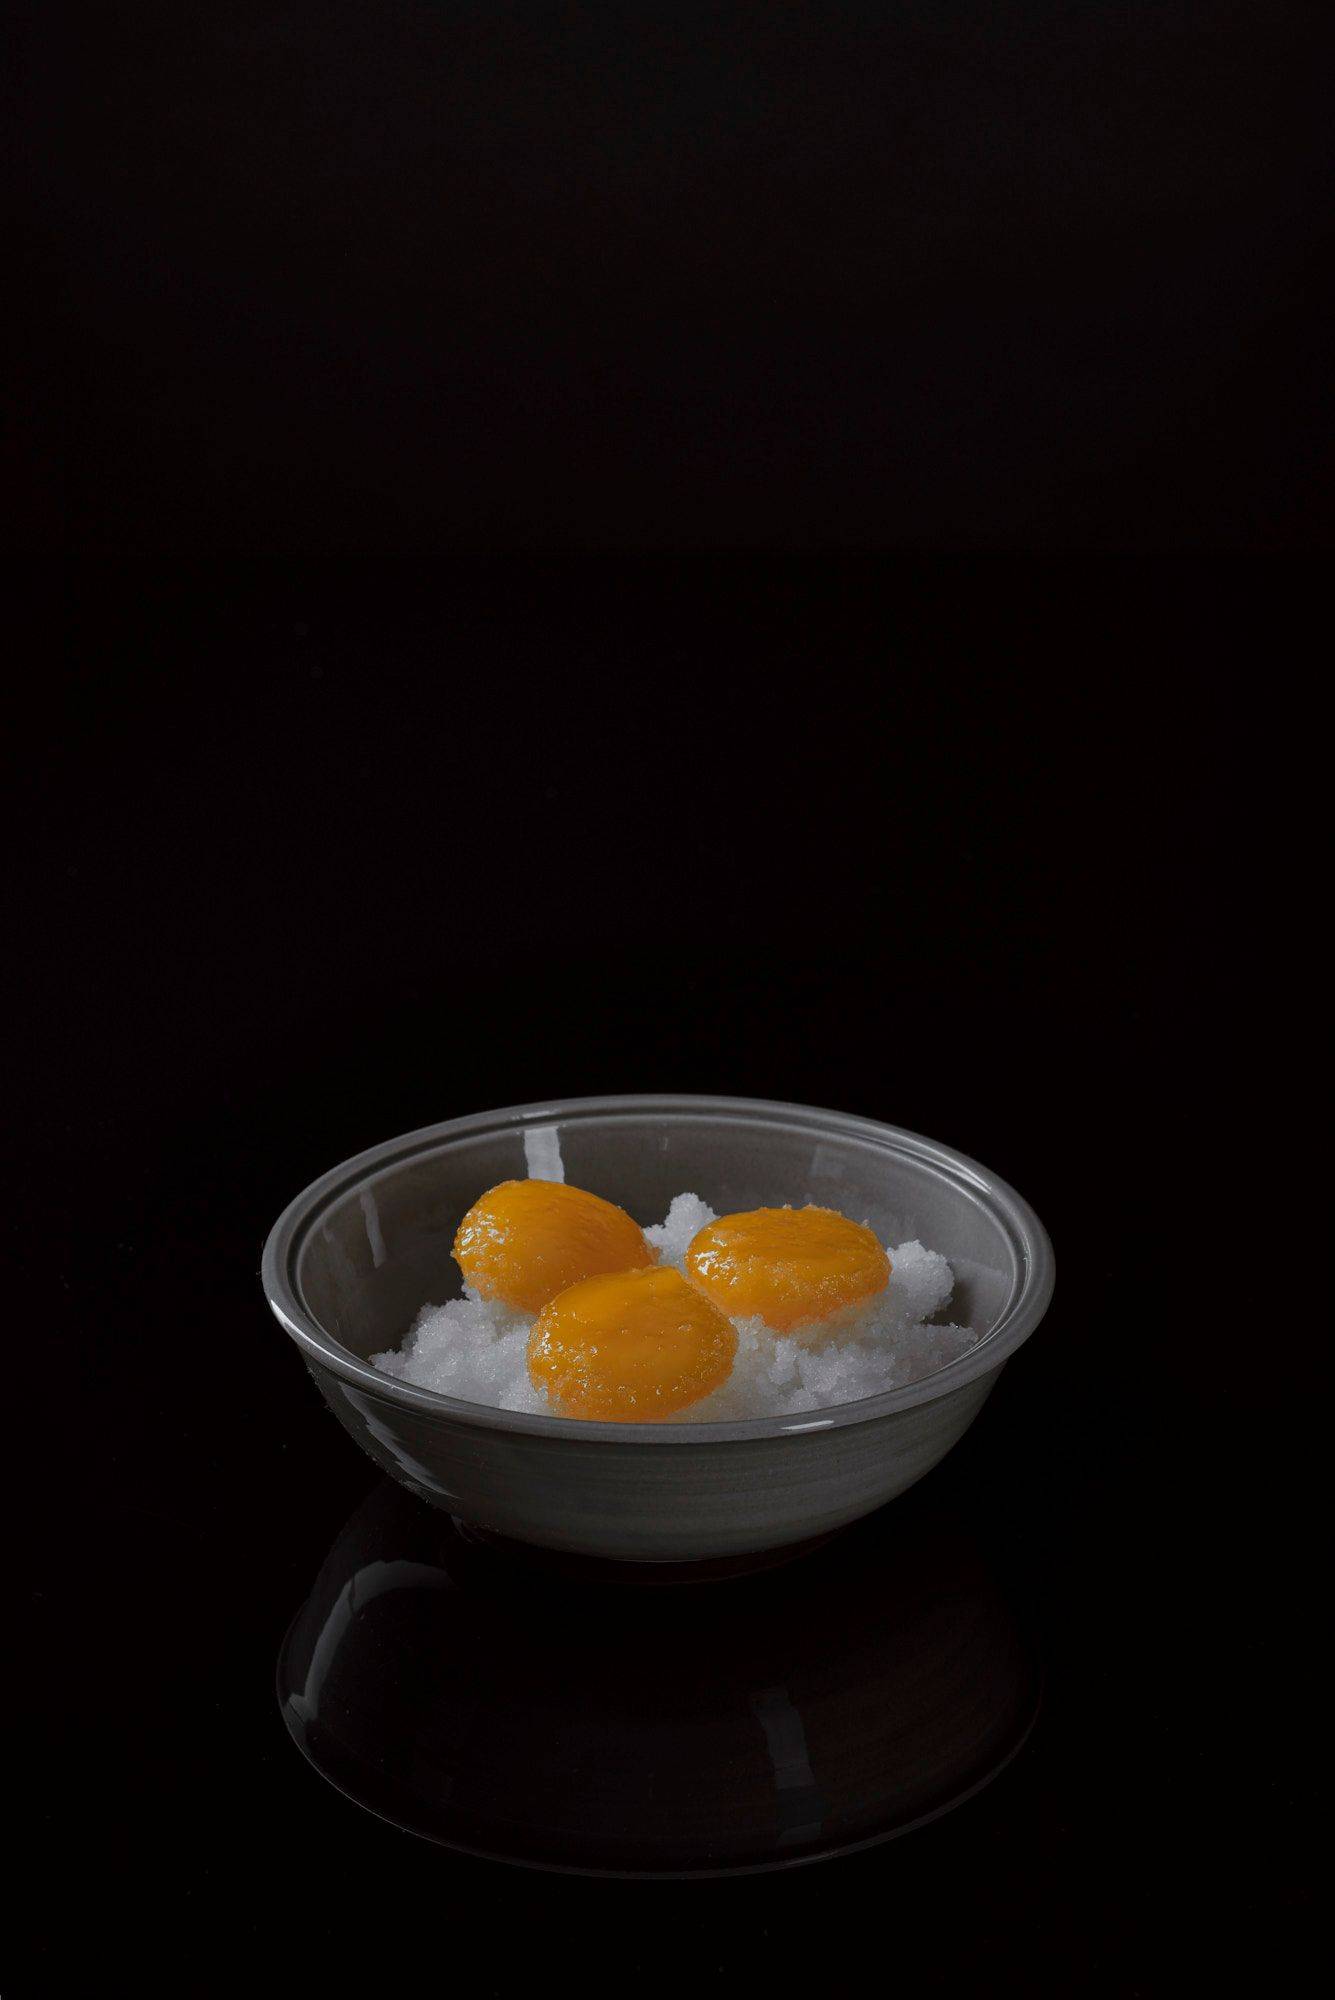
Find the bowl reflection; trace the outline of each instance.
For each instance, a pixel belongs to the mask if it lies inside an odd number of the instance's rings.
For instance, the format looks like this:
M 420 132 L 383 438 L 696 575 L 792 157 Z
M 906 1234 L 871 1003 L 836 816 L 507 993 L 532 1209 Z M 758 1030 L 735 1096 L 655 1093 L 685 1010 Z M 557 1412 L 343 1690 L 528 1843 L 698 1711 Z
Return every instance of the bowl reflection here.
M 971 1532 L 930 1505 L 898 1503 L 788 1566 L 731 1580 L 638 1589 L 536 1554 L 487 1545 L 387 1480 L 373 1492 L 336 1541 L 279 1655 L 278 1694 L 289 1732 L 317 1771 L 355 1801 L 409 1831 L 464 1851 L 531 1866 L 613 1874 L 718 1874 L 793 1865 L 888 1838 L 938 1816 L 980 1790 L 1020 1749 L 1037 1715 L 1041 1678 L 1035 1649 Z

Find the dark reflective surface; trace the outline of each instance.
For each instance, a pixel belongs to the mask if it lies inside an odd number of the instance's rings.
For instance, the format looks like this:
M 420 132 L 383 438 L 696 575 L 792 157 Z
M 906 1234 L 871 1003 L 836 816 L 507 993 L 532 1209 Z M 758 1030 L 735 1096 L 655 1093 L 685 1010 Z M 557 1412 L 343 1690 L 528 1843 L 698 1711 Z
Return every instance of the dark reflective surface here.
M 983 1786 L 1022 1746 L 1037 1713 L 1041 1673 L 1032 1640 L 973 1534 L 938 1505 L 900 1502 L 815 1551 L 756 1575 L 655 1585 L 651 1570 L 620 1581 L 512 1547 L 491 1546 L 385 1481 L 346 1524 L 289 1633 L 279 1658 L 278 1693 L 289 1731 L 314 1767 L 352 1799 L 410 1831 L 464 1850 L 534 1866 L 618 1873 L 716 1873 L 786 1866 L 888 1838 L 945 1812 Z

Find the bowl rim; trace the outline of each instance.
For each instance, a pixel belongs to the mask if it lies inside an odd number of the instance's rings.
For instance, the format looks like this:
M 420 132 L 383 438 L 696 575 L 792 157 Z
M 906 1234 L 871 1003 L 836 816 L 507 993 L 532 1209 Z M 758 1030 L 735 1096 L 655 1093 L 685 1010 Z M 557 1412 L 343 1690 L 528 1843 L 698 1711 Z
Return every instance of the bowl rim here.
M 268 1234 L 261 1258 L 261 1281 L 271 1312 L 308 1359 L 388 1404 L 484 1429 L 554 1441 L 700 1448 L 802 1435 L 814 1436 L 938 1400 L 999 1368 L 1035 1330 L 1047 1309 L 1055 1285 L 1055 1261 L 1049 1236 L 1032 1207 L 1003 1179 L 963 1152 L 905 1129 L 850 1113 L 776 1100 L 681 1093 L 612 1094 L 552 1100 L 473 1113 L 414 1129 L 358 1153 L 316 1178 L 285 1207 Z M 454 1398 L 385 1374 L 341 1345 L 308 1311 L 296 1286 L 296 1267 L 305 1240 L 329 1207 L 387 1168 L 465 1137 L 510 1127 L 558 1123 L 611 1114 L 640 1117 L 658 1115 L 748 1116 L 829 1136 L 858 1137 L 912 1158 L 982 1207 L 1012 1240 L 1021 1280 L 993 1328 L 962 1357 L 907 1385 L 807 1414 L 715 1421 L 666 1420 L 632 1423 L 528 1414 Z

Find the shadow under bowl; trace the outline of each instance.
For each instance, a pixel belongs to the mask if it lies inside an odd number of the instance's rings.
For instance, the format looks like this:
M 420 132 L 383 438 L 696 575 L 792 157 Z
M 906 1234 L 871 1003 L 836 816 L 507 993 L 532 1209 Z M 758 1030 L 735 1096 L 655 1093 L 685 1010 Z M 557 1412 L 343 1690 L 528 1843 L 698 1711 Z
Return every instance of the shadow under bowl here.
M 428 1127 L 364 1152 L 318 1179 L 284 1210 L 265 1243 L 262 1276 L 270 1308 L 297 1344 L 325 1401 L 372 1460 L 422 1499 L 488 1532 L 565 1553 L 633 1563 L 718 1562 L 811 1541 L 862 1517 L 904 1491 L 940 1461 L 974 1420 L 1007 1360 L 1042 1320 L 1054 1286 L 1052 1249 L 1038 1217 L 1008 1184 L 959 1152 L 897 1128 L 836 1112 L 766 1101 L 677 1096 L 618 1096 L 506 1108 Z M 907 1386 L 807 1415 L 722 1422 L 607 1423 L 514 1413 L 437 1394 L 378 1372 L 368 1357 L 400 1345 L 422 1304 L 459 1292 L 450 1250 L 459 1220 L 486 1187 L 527 1174 L 556 1136 L 568 1181 L 613 1199 L 644 1223 L 663 1216 L 673 1195 L 691 1189 L 721 1212 L 814 1201 L 866 1220 L 884 1242 L 918 1239 L 950 1260 L 956 1280 L 949 1316 L 982 1336 L 962 1358 Z
M 339 1792 L 408 1832 L 466 1852 L 529 1867 L 621 1876 L 721 1875 L 802 1866 L 904 1834 L 970 1800 L 1021 1751 L 1039 1711 L 1043 1671 L 1028 1607 L 965 1510 L 923 1494 L 857 1525 L 808 1558 L 718 1589 L 622 1590 L 572 1577 L 545 1554 L 499 1554 L 382 1480 L 339 1534 L 282 1647 L 276 1678 L 283 1720 L 308 1762 Z

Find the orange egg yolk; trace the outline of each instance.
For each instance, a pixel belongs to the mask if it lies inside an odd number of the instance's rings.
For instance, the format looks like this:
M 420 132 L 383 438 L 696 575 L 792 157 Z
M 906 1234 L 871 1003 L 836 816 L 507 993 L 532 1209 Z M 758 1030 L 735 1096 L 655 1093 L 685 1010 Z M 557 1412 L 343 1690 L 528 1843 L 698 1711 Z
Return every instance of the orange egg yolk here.
M 729 1377 L 738 1341 L 729 1320 L 671 1267 L 591 1277 L 559 1294 L 542 1309 L 530 1336 L 527 1353 L 529 1376 L 562 1415 L 625 1422 L 667 1417 L 699 1401 Z
M 805 1208 L 765 1208 L 723 1216 L 703 1229 L 693 1239 L 686 1254 L 686 1274 L 711 1302 L 732 1319 L 758 1315 L 774 1330 L 785 1333 L 802 1323 L 825 1320 L 883 1291 L 891 1273 L 890 1259 L 871 1229 L 829 1209 L 808 1204 Z
M 600 1274 L 654 1265 L 657 1257 L 634 1220 L 623 1209 L 587 1191 L 562 1183 L 527 1178 L 503 1182 L 485 1193 L 464 1216 L 454 1240 L 453 1253 L 465 1277 L 481 1296 L 498 1300 L 515 1309 L 538 1313 L 557 1293 L 582 1280 Z

